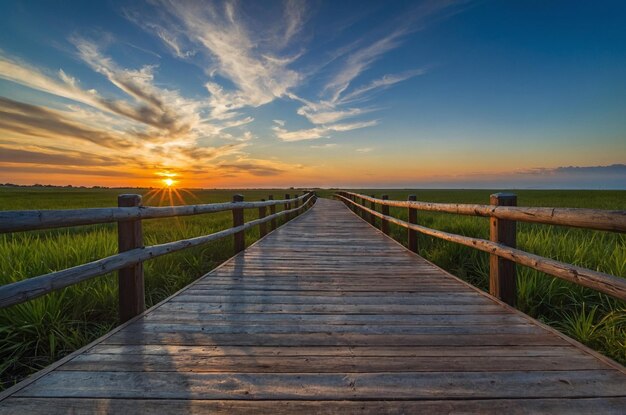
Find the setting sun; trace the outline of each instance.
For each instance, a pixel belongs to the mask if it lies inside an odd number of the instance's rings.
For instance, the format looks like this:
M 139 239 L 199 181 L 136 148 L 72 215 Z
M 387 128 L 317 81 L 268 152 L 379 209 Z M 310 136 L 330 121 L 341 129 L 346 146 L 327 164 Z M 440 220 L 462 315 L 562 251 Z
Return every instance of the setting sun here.
M 166 187 L 172 187 L 175 183 L 175 181 L 173 179 L 169 178 L 165 178 L 164 180 L 163 178 L 163 183 L 164 183 Z

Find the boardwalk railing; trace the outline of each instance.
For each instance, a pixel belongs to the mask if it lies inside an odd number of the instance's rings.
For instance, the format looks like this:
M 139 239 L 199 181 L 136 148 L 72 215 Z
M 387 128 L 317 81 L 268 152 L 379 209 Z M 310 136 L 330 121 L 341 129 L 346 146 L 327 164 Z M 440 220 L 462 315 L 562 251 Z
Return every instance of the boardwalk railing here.
M 414 252 L 418 251 L 416 232 L 474 248 L 490 254 L 490 293 L 511 305 L 515 305 L 516 295 L 516 271 L 515 264 L 523 265 L 570 282 L 591 288 L 626 302 L 626 279 L 532 254 L 516 248 L 516 221 L 567 226 L 624 233 L 626 229 L 626 211 L 569 208 L 517 207 L 517 197 L 513 194 L 499 193 L 491 195 L 490 205 L 432 203 L 416 201 L 415 196 L 411 195 L 408 201 L 389 200 L 385 194 L 381 199 L 361 194 L 342 191 L 334 195 L 375 227 L 375 217 L 381 218 L 381 231 L 389 235 L 389 224 L 392 223 L 408 229 L 408 247 Z M 417 224 L 417 210 L 449 213 L 490 218 L 490 240 L 463 236 L 429 228 Z M 408 222 L 389 216 L 389 207 L 408 208 Z M 381 213 L 376 210 L 377 204 L 381 206 Z M 370 206 L 366 208 L 365 203 L 369 202 Z
M 0 308 L 18 304 L 97 276 L 119 270 L 119 310 L 121 323 L 126 321 L 145 310 L 143 264 L 146 260 L 234 235 L 234 250 L 236 254 L 245 248 L 244 231 L 259 225 L 261 238 L 268 233 L 268 222 L 272 231 L 277 228 L 277 218 L 292 219 L 312 206 L 316 198 L 314 192 L 307 192 L 291 199 L 288 193 L 283 200 L 274 200 L 271 194 L 268 201 L 244 202 L 244 196 L 234 195 L 232 203 L 223 203 L 159 207 L 141 207 L 141 195 L 119 195 L 117 208 L 99 208 L 62 210 L 0 211 L 0 233 L 118 222 L 118 254 L 85 264 L 12 283 L 0 287 Z M 231 210 L 233 215 L 233 227 L 211 234 L 147 247 L 143 246 L 142 220 L 220 212 Z M 260 218 L 244 223 L 243 209 L 258 209 Z M 282 205 L 285 210 L 276 213 L 277 205 Z M 270 215 L 265 214 L 269 206 Z

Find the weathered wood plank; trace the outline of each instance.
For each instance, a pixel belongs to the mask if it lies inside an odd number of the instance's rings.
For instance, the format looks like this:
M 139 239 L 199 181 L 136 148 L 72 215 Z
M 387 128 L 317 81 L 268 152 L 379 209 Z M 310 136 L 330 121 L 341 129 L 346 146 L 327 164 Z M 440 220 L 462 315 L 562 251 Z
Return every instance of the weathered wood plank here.
M 240 355 L 235 359 L 231 356 L 196 355 L 187 353 L 169 356 L 145 354 L 95 354 L 91 353 L 78 356 L 60 367 L 59 370 L 85 371 L 156 372 L 243 373 L 335 373 L 440 372 L 488 372 L 515 371 L 522 367 L 527 371 L 554 371 L 589 370 L 598 369 L 597 361 L 589 355 L 534 356 L 531 360 L 528 356 L 500 356 L 496 359 L 492 356 L 448 356 L 444 359 L 433 359 L 433 356 L 388 356 L 364 357 L 348 356 L 344 357 L 311 355 L 294 357 L 290 356 L 258 356 Z
M 113 335 L 104 340 L 103 344 L 133 345 L 150 344 L 193 345 L 211 346 L 215 345 L 228 346 L 256 346 L 260 345 L 271 346 L 360 346 L 365 345 L 378 346 L 518 346 L 539 345 L 543 346 L 552 345 L 560 346 L 564 344 L 563 340 L 553 335 L 521 334 L 468 334 L 464 335 L 450 334 L 377 334 L 329 333 L 325 332 L 288 334 L 266 333 L 259 334 L 207 333 L 189 332 L 183 333 L 133 332 L 126 330 Z
M 581 371 L 495 372 L 491 373 L 473 372 L 358 373 L 324 374 L 309 373 L 287 374 L 251 374 L 247 373 L 227 374 L 180 372 L 126 372 L 54 371 L 15 394 L 20 397 L 159 398 L 164 399 L 408 399 L 426 399 L 445 396 L 451 399 L 579 397 L 584 389 L 584 396 L 607 397 L 624 396 L 626 388 L 626 377 L 616 371 L 606 370 L 585 370 Z
M 572 346 L 511 346 L 507 347 L 491 346 L 441 346 L 436 348 L 427 346 L 390 346 L 374 347 L 370 346 L 316 347 L 284 347 L 262 346 L 243 347 L 233 346 L 180 346 L 165 344 L 127 345 L 118 345 L 98 344 L 85 353 L 88 354 L 107 354 L 175 356 L 186 355 L 195 355 L 213 357 L 263 356 L 278 357 L 334 356 L 339 357 L 400 357 L 404 356 L 415 357 L 435 357 L 440 358 L 462 356 L 519 357 L 551 356 L 556 357 L 567 355 L 571 355 L 576 357 L 588 355 Z
M 17 414 L 49 415 L 52 407 L 57 413 L 70 413 L 74 415 L 85 415 L 109 413 L 130 413 L 140 415 L 164 415 L 175 414 L 208 415 L 233 414 L 279 415 L 299 413 L 313 413 L 323 415 L 338 414 L 355 414 L 370 415 L 391 414 L 472 413 L 505 413 L 509 415 L 544 414 L 558 414 L 587 415 L 592 414 L 623 415 L 626 404 L 626 397 L 583 398 L 569 399 L 561 398 L 523 399 L 449 400 L 361 401 L 321 401 L 268 400 L 264 401 L 210 400 L 185 399 L 179 400 L 153 399 L 103 399 L 81 398 L 10 398 L 0 408 L 0 415 Z
M 170 302 L 161 306 L 160 311 L 173 311 L 179 313 L 193 313 L 197 314 L 218 313 L 297 313 L 332 314 L 350 315 L 355 314 L 408 314 L 412 315 L 423 314 L 455 314 L 480 313 L 490 314 L 502 312 L 502 307 L 496 304 L 418 304 L 401 305 L 395 304 L 304 304 L 250 304 L 234 303 L 224 304 L 206 303 L 199 300 L 195 302 Z
M 331 324 L 343 325 L 374 324 L 397 325 L 447 325 L 451 324 L 462 325 L 505 325 L 530 324 L 526 319 L 513 313 L 507 314 L 470 314 L 460 315 L 438 314 L 415 315 L 397 314 L 375 315 L 367 315 L 359 314 L 355 315 L 313 314 L 291 313 L 289 315 L 266 313 L 244 314 L 234 314 L 230 313 L 212 314 L 196 313 L 192 315 L 182 315 L 178 312 L 162 312 L 150 314 L 144 317 L 142 321 L 157 322 L 183 323 L 194 322 L 206 324 L 238 324 L 242 323 L 253 324 L 263 323 L 268 324 L 295 324 L 311 323 L 333 325 Z
M 477 325 L 453 324 L 435 326 L 429 325 L 390 325 L 382 323 L 362 324 L 347 324 L 341 325 L 331 324 L 297 323 L 278 325 L 269 321 L 263 324 L 237 323 L 219 325 L 205 322 L 166 323 L 145 321 L 132 324 L 128 330 L 143 334 L 152 333 L 171 333 L 178 334 L 193 333 L 216 334 L 239 334 L 243 335 L 262 334 L 290 334 L 297 335 L 307 333 L 344 334 L 374 335 L 378 334 L 413 335 L 445 334 L 450 335 L 480 335 L 503 334 L 529 334 L 546 335 L 545 329 L 530 324 L 508 325 Z

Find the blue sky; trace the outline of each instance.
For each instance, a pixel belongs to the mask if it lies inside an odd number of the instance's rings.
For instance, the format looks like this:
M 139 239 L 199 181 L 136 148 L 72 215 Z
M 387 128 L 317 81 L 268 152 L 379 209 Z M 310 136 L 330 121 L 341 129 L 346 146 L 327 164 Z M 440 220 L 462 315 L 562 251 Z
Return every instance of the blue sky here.
M 146 2 L 1 2 L 0 16 L 0 182 L 120 185 L 152 184 L 166 176 L 175 176 L 181 185 L 197 187 L 308 186 L 437 187 L 545 187 L 626 188 L 626 2 L 551 1 L 299 2 L 203 2 L 154 0 Z

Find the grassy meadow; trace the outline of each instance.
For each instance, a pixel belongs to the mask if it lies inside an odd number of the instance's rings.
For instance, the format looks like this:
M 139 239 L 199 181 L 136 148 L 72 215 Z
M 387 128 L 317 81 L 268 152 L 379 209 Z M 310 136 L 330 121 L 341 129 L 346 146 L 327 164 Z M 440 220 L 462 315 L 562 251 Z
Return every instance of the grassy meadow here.
M 91 280 L 32 301 L 0 310 L 0 387 L 5 387 L 107 332 L 117 324 L 117 283 L 115 273 Z M 626 360 L 626 305 L 603 295 L 522 267 L 518 267 L 518 308 L 624 364 Z M 116 224 L 108 224 L 0 235 L 0 285 L 85 263 L 116 253 L 117 245 Z M 520 223 L 518 227 L 518 247 L 531 252 L 626 278 L 626 235 Z M 232 237 L 205 245 L 145 262 L 147 307 L 153 305 L 205 273 L 232 255 Z M 115 206 L 117 195 L 123 193 L 148 193 L 146 189 L 0 188 L 0 210 L 77 208 Z M 419 235 L 420 254 L 447 270 L 482 289 L 487 289 L 489 256 L 476 250 Z M 230 227 L 232 223 L 231 212 L 143 221 L 145 244 L 150 245 L 211 233 Z M 587 207 L 607 209 L 625 209 L 626 191 L 517 191 L 519 205 L 531 206 Z M 488 203 L 490 190 L 367 190 L 359 192 L 378 195 L 386 193 L 393 199 L 406 200 L 408 194 L 418 194 L 418 200 L 437 202 Z M 488 238 L 488 219 L 420 212 L 419 221 L 421 225 L 469 236 Z M 273 193 L 276 199 L 294 190 L 202 190 L 182 194 L 187 204 L 229 201 L 234 193 L 243 193 L 247 200 L 259 200 Z M 392 236 L 406 245 L 406 231 L 391 224 Z M 258 229 L 246 233 L 247 245 L 258 239 Z M 392 215 L 406 220 L 406 209 L 392 209 Z M 170 200 L 155 197 L 149 205 L 169 204 Z M 257 217 L 257 210 L 246 210 L 246 222 Z M 318 195 L 329 197 L 333 191 L 319 191 Z

